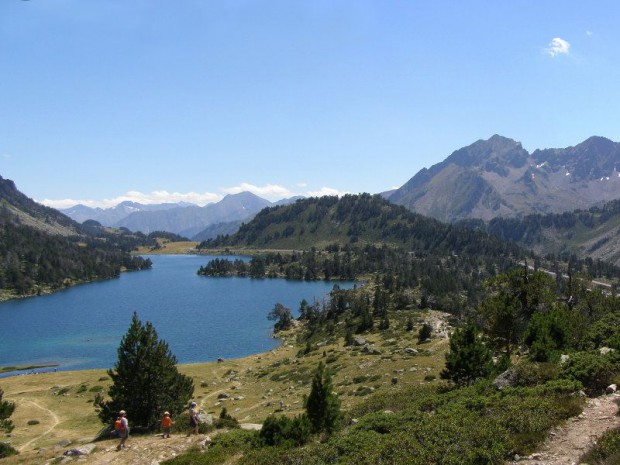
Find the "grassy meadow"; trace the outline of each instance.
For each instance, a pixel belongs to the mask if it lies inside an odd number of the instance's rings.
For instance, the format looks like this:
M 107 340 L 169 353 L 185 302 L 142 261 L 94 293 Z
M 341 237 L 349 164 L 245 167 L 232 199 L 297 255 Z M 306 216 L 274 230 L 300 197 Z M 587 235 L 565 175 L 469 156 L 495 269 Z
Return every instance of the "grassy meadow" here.
M 365 353 L 361 346 L 344 346 L 343 338 L 320 342 L 306 355 L 298 355 L 300 348 L 294 343 L 295 330 L 282 334 L 282 345 L 273 351 L 218 363 L 183 364 L 179 368 L 181 372 L 192 377 L 195 386 L 194 397 L 202 410 L 217 417 L 223 407 L 241 423 L 261 423 L 269 414 L 280 413 L 290 416 L 303 412 L 303 397 L 309 393 L 312 375 L 321 360 L 330 370 L 345 412 L 362 403 L 367 396 L 377 393 L 390 393 L 425 384 L 436 384 L 444 364 L 444 354 L 447 349 L 447 339 L 436 337 L 430 342 L 417 346 L 417 332 L 419 325 L 412 331 L 405 331 L 406 322 L 404 317 L 394 317 L 390 330 L 375 332 L 363 336 L 375 349 L 374 353 Z M 15 427 L 8 440 L 16 449 L 25 452 L 51 448 L 65 440 L 78 444 L 91 441 L 103 427 L 97 416 L 93 402 L 97 393 L 106 393 L 111 382 L 105 370 L 85 370 L 14 376 L 0 379 L 0 386 L 4 391 L 4 399 L 16 403 L 17 407 L 12 417 Z M 445 316 L 433 311 L 420 311 L 418 322 L 431 321 L 438 325 Z M 419 354 L 409 354 L 407 348 L 416 349 Z M 8 460 L 21 463 L 19 456 Z M 218 399 L 219 394 L 227 394 L 226 398 Z

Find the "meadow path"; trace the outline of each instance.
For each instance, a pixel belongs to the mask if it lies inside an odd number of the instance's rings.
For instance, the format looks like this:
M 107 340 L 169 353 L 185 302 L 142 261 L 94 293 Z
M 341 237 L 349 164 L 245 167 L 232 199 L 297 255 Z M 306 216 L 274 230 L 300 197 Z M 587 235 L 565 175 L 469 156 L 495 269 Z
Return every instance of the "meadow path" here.
M 540 447 L 538 452 L 524 458 L 510 462 L 511 465 L 565 465 L 580 464 L 579 458 L 592 447 L 603 433 L 610 429 L 620 427 L 620 416 L 618 416 L 618 406 L 619 394 L 611 394 L 596 398 L 588 399 L 582 414 L 553 429 L 544 444 Z
M 52 418 L 52 424 L 50 428 L 49 428 L 39 436 L 35 437 L 22 445 L 19 449 L 21 451 L 25 450 L 28 446 L 43 437 L 49 434 L 60 422 L 58 416 L 52 411 L 42 406 L 38 402 L 31 400 L 24 402 L 24 404 L 33 406 L 43 411 Z

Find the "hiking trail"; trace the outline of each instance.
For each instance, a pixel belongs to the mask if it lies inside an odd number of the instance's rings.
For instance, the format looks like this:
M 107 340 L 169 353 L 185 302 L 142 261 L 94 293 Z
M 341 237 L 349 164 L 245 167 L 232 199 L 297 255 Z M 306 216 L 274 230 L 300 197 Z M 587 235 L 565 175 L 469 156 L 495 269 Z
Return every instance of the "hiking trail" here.
M 579 464 L 581 456 L 588 451 L 607 430 L 620 427 L 620 416 L 618 416 L 618 402 L 620 394 L 610 394 L 599 397 L 588 399 L 583 411 L 579 416 L 568 419 L 565 423 L 552 429 L 547 439 L 539 448 L 538 452 L 534 453 L 527 457 L 522 457 L 509 463 L 513 465 L 566 465 Z

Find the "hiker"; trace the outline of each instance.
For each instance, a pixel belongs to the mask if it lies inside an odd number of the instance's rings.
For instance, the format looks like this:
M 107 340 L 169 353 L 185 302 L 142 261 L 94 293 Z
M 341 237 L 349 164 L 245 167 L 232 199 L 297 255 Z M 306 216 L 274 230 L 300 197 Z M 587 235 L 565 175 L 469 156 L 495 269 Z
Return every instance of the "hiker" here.
M 161 425 L 163 432 L 162 438 L 170 438 L 171 427 L 174 422 L 173 421 L 170 416 L 170 414 L 167 410 L 165 413 L 164 411 L 164 416 L 161 422 Z
M 198 414 L 197 410 L 197 406 L 196 402 L 191 402 L 189 410 L 189 419 L 190 427 L 192 428 L 192 432 L 195 436 L 196 435 L 198 434 L 198 430 L 199 420 L 197 414 Z
M 115 430 L 117 431 L 120 438 L 120 442 L 115 450 L 119 451 L 125 447 L 125 442 L 128 436 L 129 432 L 128 420 L 126 419 L 126 411 L 122 410 L 119 412 L 119 416 L 115 423 Z

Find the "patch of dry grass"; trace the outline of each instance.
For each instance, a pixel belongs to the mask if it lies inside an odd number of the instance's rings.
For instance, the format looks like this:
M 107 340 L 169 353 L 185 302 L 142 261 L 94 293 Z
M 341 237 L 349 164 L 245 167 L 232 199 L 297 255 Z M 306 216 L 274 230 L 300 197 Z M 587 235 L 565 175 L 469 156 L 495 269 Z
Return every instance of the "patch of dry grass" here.
M 294 343 L 295 333 L 283 334 L 282 344 L 279 348 L 266 353 L 215 363 L 188 364 L 179 366 L 181 372 L 193 378 L 195 387 L 195 398 L 202 410 L 217 416 L 223 407 L 242 423 L 260 423 L 270 414 L 276 412 L 293 415 L 303 412 L 303 397 L 308 394 L 313 373 L 321 360 L 332 371 L 334 384 L 345 411 L 364 400 L 372 392 L 396 391 L 408 386 L 421 384 L 434 375 L 437 379 L 444 364 L 444 354 L 447 349 L 447 339 L 435 338 L 429 343 L 417 346 L 417 332 L 419 324 L 413 332 L 405 332 L 405 315 L 392 317 L 391 330 L 362 335 L 380 354 L 365 353 L 362 347 L 344 347 L 343 337 L 316 347 L 307 355 L 299 355 L 300 346 Z M 62 440 L 69 440 L 76 444 L 90 441 L 103 426 L 99 421 L 92 402 L 97 392 L 106 393 L 110 383 L 105 370 L 88 370 L 15 376 L 0 379 L 0 386 L 5 392 L 5 399 L 17 403 L 17 408 L 12 418 L 16 426 L 9 439 L 14 447 L 23 451 L 45 448 L 52 448 Z M 417 315 L 420 321 L 438 317 L 437 311 Z M 416 348 L 420 354 L 408 354 L 406 348 Z M 11 463 L 27 463 L 16 457 Z M 217 398 L 222 392 L 229 396 L 223 399 Z M 37 419 L 38 424 L 27 424 Z

